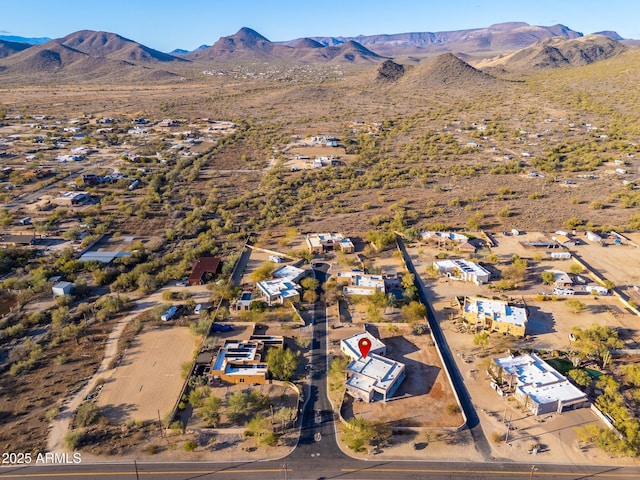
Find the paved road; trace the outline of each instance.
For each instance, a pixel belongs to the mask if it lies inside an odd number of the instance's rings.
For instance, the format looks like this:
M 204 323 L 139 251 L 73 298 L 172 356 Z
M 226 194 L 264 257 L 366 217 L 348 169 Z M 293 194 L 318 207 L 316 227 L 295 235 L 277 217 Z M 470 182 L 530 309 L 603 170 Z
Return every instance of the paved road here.
M 29 479 L 87 479 L 98 478 L 110 480 L 128 480 L 140 478 L 159 480 L 204 480 L 221 479 L 262 480 L 266 479 L 291 480 L 334 479 L 355 480 L 361 479 L 382 480 L 448 479 L 501 480 L 538 478 L 571 480 L 604 479 L 630 480 L 640 478 L 640 467 L 549 465 L 531 465 L 496 463 L 421 462 L 363 461 L 355 460 L 344 456 L 320 459 L 321 457 L 298 459 L 291 456 L 281 460 L 264 462 L 210 463 L 171 463 L 108 464 L 57 466 L 0 467 L 0 479 L 6 480 Z

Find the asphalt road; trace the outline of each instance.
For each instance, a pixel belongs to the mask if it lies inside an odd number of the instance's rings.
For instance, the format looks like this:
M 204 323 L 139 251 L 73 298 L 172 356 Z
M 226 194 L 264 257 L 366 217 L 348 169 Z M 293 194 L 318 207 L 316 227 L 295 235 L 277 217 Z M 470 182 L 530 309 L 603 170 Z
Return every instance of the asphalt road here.
M 259 480 L 270 479 L 298 480 L 329 479 L 352 480 L 368 479 L 375 480 L 464 479 L 493 480 L 542 478 L 571 480 L 602 479 L 632 480 L 640 477 L 640 467 L 545 464 L 539 465 L 493 462 L 476 463 L 449 461 L 397 461 L 379 460 L 374 456 L 366 460 L 356 460 L 344 454 L 336 443 L 333 413 L 326 394 L 327 344 L 326 304 L 319 300 L 313 311 L 312 371 L 304 405 L 300 439 L 298 445 L 291 454 L 279 460 L 258 462 L 212 463 L 107 463 L 101 464 L 0 466 L 0 480 L 33 479 L 57 480 L 64 479 L 84 479 L 127 480 L 145 478 L 157 480 L 206 480 L 210 479 Z M 327 269 L 319 265 L 315 275 L 322 283 Z M 465 409 L 471 406 L 467 393 Z M 484 435 L 476 439 L 482 444 Z

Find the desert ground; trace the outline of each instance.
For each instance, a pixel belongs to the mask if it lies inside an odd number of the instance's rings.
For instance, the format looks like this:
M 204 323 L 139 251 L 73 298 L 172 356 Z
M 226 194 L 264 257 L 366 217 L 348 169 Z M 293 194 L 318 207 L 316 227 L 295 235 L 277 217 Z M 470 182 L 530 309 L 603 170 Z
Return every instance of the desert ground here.
M 178 397 L 184 381 L 180 374 L 180 365 L 192 358 L 198 342 L 187 327 L 173 327 L 171 328 L 154 328 L 138 335 L 117 366 L 105 380 L 104 386 L 97 397 L 97 402 L 108 421 L 120 424 L 130 421 L 142 421 L 157 420 L 160 412 L 161 418 L 171 411 Z

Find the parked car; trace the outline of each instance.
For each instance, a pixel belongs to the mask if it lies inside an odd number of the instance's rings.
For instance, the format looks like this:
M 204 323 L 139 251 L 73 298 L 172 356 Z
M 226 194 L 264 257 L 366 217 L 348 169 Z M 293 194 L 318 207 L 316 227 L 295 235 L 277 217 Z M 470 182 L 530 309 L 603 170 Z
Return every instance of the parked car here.
M 181 287 L 186 287 L 187 285 L 187 283 L 183 281 L 181 281 L 176 283 L 176 286 Z
M 202 304 L 197 304 L 194 309 L 194 313 L 199 315 L 202 309 Z
M 233 330 L 232 326 L 230 325 L 214 323 L 212 327 L 212 331 L 215 332 L 228 332 Z

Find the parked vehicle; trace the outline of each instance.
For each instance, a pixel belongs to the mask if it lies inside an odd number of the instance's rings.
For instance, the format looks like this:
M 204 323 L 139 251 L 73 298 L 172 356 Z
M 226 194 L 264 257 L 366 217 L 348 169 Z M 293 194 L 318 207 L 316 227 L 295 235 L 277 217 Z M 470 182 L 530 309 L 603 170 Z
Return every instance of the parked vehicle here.
M 202 309 L 202 304 L 197 304 L 194 309 L 194 313 L 196 314 L 200 314 Z
M 574 295 L 575 293 L 574 289 L 568 288 L 554 288 L 553 292 L 553 295 Z
M 172 306 L 161 316 L 161 320 L 165 322 L 174 318 L 178 311 L 178 307 L 176 306 Z
M 212 331 L 215 332 L 228 332 L 233 330 L 232 326 L 230 325 L 224 324 L 214 323 L 212 327 Z

